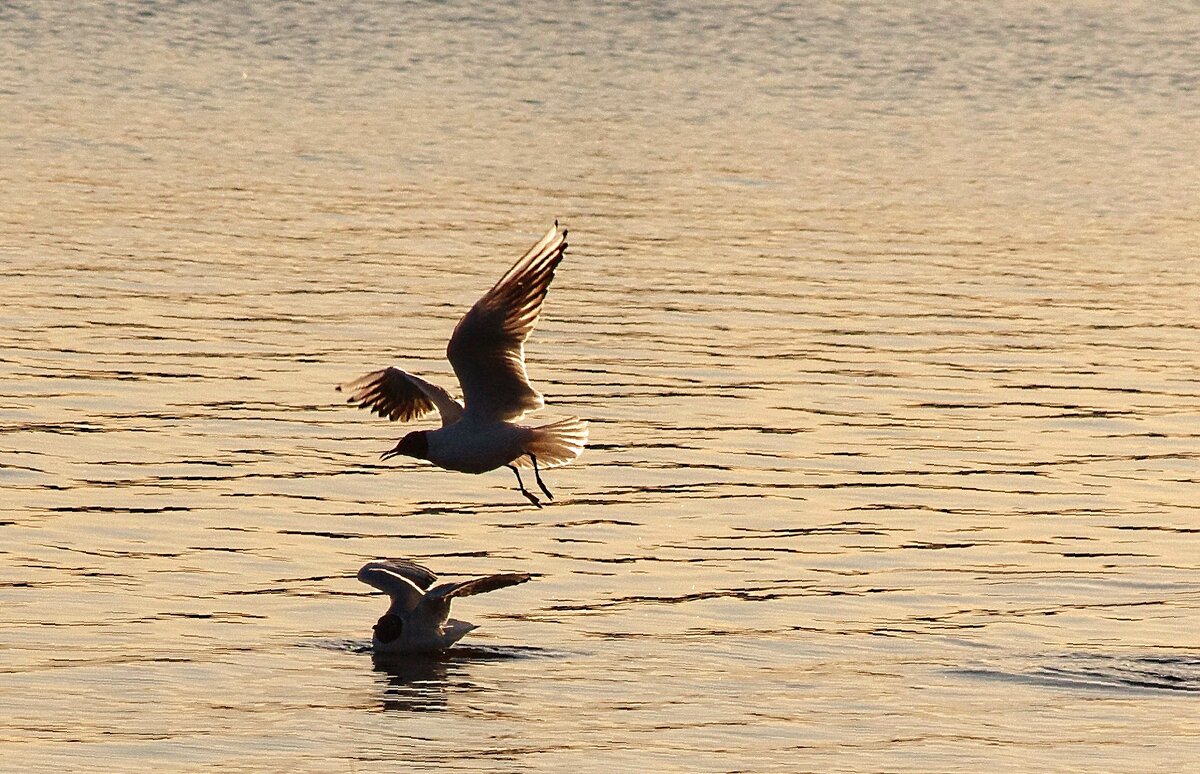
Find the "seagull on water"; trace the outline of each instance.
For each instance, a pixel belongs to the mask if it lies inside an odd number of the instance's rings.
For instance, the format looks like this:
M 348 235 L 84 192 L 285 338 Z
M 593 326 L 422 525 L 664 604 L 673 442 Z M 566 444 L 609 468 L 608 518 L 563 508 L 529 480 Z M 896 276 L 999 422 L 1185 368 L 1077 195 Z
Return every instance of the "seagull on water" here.
M 539 487 L 549 500 L 554 497 L 540 477 L 540 468 L 566 464 L 580 455 L 588 438 L 588 423 L 575 417 L 535 427 L 515 423 L 527 413 L 544 407 L 543 397 L 529 384 L 524 361 L 524 345 L 535 325 L 555 271 L 565 254 L 567 230 L 555 223 L 457 323 L 447 347 L 447 357 L 459 381 L 464 400 L 460 403 L 443 388 L 394 366 L 375 371 L 336 388 L 349 394 L 348 402 L 393 420 L 410 421 L 436 409 L 441 416 L 441 428 L 409 432 L 382 459 L 403 455 L 425 460 L 445 469 L 477 474 L 506 466 L 515 472 L 521 493 L 532 503 L 541 508 L 540 500 L 525 488 L 518 468 L 531 467 Z
M 411 653 L 439 651 L 448 648 L 477 626 L 469 623 L 448 618 L 452 598 L 478 594 L 526 582 L 532 577 L 526 573 L 496 574 L 456 583 L 444 583 L 433 586 L 438 577 L 427 568 L 407 560 L 380 560 L 367 563 L 356 574 L 359 580 L 389 595 L 391 604 L 387 611 L 375 624 L 372 643 L 375 654 Z

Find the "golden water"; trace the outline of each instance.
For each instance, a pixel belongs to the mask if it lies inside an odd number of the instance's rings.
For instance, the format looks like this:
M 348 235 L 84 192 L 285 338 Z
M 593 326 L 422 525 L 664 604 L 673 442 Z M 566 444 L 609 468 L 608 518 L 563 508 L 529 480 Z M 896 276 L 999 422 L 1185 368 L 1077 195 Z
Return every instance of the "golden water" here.
M 1199 756 L 1200 588 L 1200 320 L 1197 15 L 1185 5 L 1004 2 L 758 6 L 742 10 L 680 2 L 565 8 L 556 4 L 214 3 L 36 4 L 0 9 L 0 701 L 2 767 L 18 771 L 752 770 L 757 771 L 1182 770 Z M 452 386 L 441 348 L 457 318 L 556 217 L 571 228 L 571 244 L 528 352 L 530 375 L 549 400 L 545 418 L 574 414 L 591 420 L 592 445 L 577 464 L 547 473 L 555 504 L 531 509 L 504 470 L 476 477 L 377 459 L 405 429 L 341 405 L 333 385 L 392 362 Z M 366 559 L 410 556 L 447 575 L 533 571 L 535 582 L 455 603 L 456 616 L 481 624 L 452 658 L 377 670 L 369 653 L 370 627 L 385 603 L 352 577 Z

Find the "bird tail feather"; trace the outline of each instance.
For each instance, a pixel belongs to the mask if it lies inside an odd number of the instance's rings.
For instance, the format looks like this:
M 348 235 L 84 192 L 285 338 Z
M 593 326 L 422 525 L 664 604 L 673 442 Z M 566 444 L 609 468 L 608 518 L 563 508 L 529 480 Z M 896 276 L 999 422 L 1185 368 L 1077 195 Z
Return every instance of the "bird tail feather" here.
M 532 428 L 532 437 L 525 445 L 526 454 L 514 461 L 515 466 L 528 468 L 533 466 L 529 454 L 536 455 L 538 468 L 548 468 L 566 464 L 579 456 L 588 440 L 588 422 L 574 417 Z

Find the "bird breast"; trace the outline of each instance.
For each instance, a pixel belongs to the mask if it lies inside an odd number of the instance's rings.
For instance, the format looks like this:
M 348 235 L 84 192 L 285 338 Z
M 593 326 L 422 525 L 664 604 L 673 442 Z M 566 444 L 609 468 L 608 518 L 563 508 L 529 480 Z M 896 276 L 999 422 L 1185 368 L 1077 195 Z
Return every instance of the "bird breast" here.
M 450 426 L 428 433 L 428 459 L 440 467 L 461 472 L 477 474 L 492 470 L 510 463 L 524 453 L 524 447 L 532 435 L 530 428 L 503 422 L 478 423 L 465 418 Z

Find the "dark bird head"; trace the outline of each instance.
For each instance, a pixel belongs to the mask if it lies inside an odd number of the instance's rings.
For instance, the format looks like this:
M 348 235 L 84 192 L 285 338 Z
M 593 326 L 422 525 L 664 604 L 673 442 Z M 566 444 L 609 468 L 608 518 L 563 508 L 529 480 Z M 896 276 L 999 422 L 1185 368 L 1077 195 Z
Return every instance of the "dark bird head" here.
M 401 619 L 395 615 L 388 613 L 379 618 L 373 628 L 375 638 L 382 643 L 389 643 L 401 636 L 403 628 L 403 624 Z
M 404 436 L 398 443 L 395 448 L 381 455 L 381 459 L 385 460 L 398 455 L 403 455 L 421 459 L 427 459 L 428 447 L 427 435 L 426 431 L 413 431 Z

